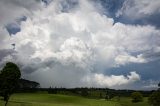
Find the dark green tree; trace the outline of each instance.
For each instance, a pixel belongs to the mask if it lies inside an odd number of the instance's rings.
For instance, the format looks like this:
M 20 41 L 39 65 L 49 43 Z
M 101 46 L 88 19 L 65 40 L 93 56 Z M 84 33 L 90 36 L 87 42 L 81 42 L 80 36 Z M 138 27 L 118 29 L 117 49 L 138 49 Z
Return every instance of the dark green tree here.
M 10 62 L 6 63 L 6 64 L 0 73 L 0 93 L 2 97 L 3 97 L 5 102 L 5 106 L 7 106 L 8 101 L 10 97 L 14 92 L 16 89 L 18 85 L 18 82 L 21 76 L 21 73 L 19 67 L 15 64 L 11 62 Z
M 154 91 L 148 99 L 149 104 L 151 104 L 153 106 L 160 106 L 160 91 L 156 91 L 155 93 Z
M 107 91 L 105 96 L 105 100 L 110 100 L 114 97 L 114 93 L 110 91 Z
M 131 94 L 132 100 L 132 102 L 139 102 L 143 101 L 143 95 L 139 92 L 134 92 Z
M 87 88 L 82 88 L 81 95 L 85 97 L 89 95 L 88 90 Z
M 148 99 L 149 104 L 151 104 L 153 106 L 160 106 L 160 82 L 158 85 L 159 89 L 151 94 L 149 98 Z
M 100 94 L 99 98 L 103 98 L 101 91 Z
M 109 100 L 109 96 L 106 92 L 105 99 L 105 100 Z

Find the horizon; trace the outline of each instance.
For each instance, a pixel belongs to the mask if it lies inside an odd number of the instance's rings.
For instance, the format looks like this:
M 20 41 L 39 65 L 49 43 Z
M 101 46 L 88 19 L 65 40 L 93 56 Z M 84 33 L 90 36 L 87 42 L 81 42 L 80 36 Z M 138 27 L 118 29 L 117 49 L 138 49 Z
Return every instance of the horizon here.
M 160 81 L 160 22 L 160 1 L 144 0 L 138 1 L 140 0 L 101 0 L 103 1 L 95 0 L 20 0 L 22 1 L 14 0 L 0 0 L 0 66 L 0 70 L 2 69 L 6 62 L 10 61 L 15 63 L 21 68 L 22 78 L 33 81 L 39 82 L 43 88 L 48 88 L 51 86 L 56 86 L 68 88 L 87 87 L 118 89 L 145 90 L 154 90 L 158 89 L 158 84 Z

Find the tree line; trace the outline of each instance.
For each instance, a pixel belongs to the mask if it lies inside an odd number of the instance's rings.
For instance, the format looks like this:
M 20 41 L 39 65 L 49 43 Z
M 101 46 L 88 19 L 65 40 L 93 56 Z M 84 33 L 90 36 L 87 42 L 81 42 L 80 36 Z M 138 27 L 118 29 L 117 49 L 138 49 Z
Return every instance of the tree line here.
M 95 87 L 89 88 L 85 87 L 79 88 L 59 88 L 55 87 L 45 88 L 40 88 L 40 84 L 38 82 L 26 80 L 21 78 L 21 72 L 19 68 L 15 63 L 9 62 L 3 67 L 3 68 L 0 72 L 0 96 L 2 96 L 4 101 L 5 101 L 5 106 L 7 106 L 7 104 L 11 95 L 16 92 L 29 92 L 46 91 L 50 94 L 61 94 L 74 95 L 81 96 L 89 98 L 98 98 L 108 100 L 112 100 L 112 98 L 116 97 L 118 101 L 120 98 L 121 97 L 125 97 L 123 96 L 130 97 L 131 95 L 132 101 L 133 102 L 139 102 L 143 101 L 143 96 L 148 97 L 148 102 L 153 106 L 160 106 L 160 83 L 158 84 L 159 88 L 158 90 L 154 91 L 143 91 L 125 90 L 118 90 L 106 88 L 93 88 Z

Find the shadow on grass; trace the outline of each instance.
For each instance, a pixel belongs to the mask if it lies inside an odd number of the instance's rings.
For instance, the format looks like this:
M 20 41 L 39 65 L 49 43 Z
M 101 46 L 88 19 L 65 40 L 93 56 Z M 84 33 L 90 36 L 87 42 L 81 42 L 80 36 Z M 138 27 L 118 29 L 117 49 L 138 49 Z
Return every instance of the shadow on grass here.
M 20 106 L 28 106 L 32 105 L 32 103 L 20 101 L 9 101 L 9 103 L 13 103 L 20 104 Z

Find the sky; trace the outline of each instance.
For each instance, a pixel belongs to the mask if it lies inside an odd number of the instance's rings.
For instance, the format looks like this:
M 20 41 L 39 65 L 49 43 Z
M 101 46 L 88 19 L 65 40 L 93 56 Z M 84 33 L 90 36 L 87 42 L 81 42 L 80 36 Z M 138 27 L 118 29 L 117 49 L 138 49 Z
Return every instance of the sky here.
M 64 87 L 68 88 L 81 87 L 97 87 L 119 89 L 127 89 L 148 90 L 157 89 L 157 85 L 160 80 L 160 12 L 160 0 L 0 0 L 0 69 L 2 69 L 6 62 L 10 61 L 15 63 L 21 68 L 22 78 L 39 82 L 42 87 Z

